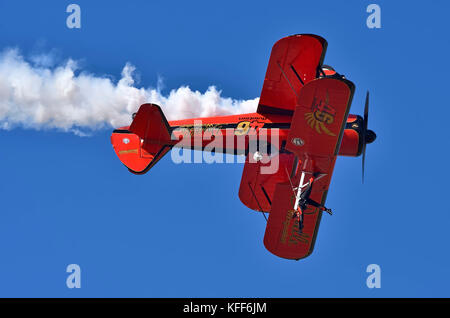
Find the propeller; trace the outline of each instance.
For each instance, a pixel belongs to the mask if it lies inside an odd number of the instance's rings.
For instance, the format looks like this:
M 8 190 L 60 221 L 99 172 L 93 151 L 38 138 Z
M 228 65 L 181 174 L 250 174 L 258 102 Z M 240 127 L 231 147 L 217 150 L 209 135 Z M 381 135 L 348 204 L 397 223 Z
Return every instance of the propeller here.
M 369 91 L 367 91 L 365 103 L 364 114 L 363 124 L 362 131 L 363 144 L 362 153 L 362 183 L 364 183 L 365 161 L 366 149 L 366 145 L 373 142 L 376 138 L 376 134 L 372 130 L 368 130 L 368 126 L 369 104 Z

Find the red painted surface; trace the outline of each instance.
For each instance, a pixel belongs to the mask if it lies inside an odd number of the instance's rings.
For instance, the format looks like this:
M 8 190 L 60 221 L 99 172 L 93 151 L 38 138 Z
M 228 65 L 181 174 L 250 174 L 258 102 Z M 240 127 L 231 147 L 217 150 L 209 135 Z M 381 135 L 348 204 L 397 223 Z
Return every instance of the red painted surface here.
M 319 172 L 327 175 L 314 183 L 311 199 L 324 204 L 337 156 L 358 156 L 361 152 L 361 116 L 348 115 L 354 88 L 352 83 L 342 77 L 330 68 L 321 69 L 327 43 L 323 38 L 312 35 L 296 35 L 280 39 L 273 47 L 262 90 L 258 108 L 255 113 L 205 118 L 184 119 L 168 122 L 158 105 L 149 104 L 142 105 L 130 126 L 119 128 L 113 132 L 111 139 L 115 152 L 121 161 L 133 173 L 142 174 L 146 172 L 173 147 L 183 147 L 202 150 L 214 143 L 216 151 L 247 155 L 239 190 L 239 199 L 252 210 L 270 212 L 264 240 L 265 247 L 274 254 L 289 259 L 298 259 L 311 255 L 322 213 L 316 207 L 305 210 L 304 227 L 301 234 L 292 216 L 295 194 L 292 188 L 298 186 L 302 170 L 310 173 Z M 263 161 L 253 161 L 254 150 L 248 146 L 262 134 L 266 134 L 266 140 L 276 145 L 276 152 L 271 154 L 270 161 L 266 162 L 268 155 L 263 155 Z M 269 173 L 262 172 L 276 161 L 279 168 Z

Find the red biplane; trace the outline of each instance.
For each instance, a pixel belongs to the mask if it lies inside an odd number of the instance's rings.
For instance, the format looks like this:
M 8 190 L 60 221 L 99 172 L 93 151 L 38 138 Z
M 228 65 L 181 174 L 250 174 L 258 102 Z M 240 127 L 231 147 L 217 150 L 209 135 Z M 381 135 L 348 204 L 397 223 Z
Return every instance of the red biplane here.
M 212 140 L 226 146 L 215 146 L 213 151 L 246 156 L 239 192 L 240 200 L 250 209 L 269 214 L 263 244 L 272 253 L 280 257 L 297 260 L 308 256 L 312 253 L 323 211 L 330 212 L 324 205 L 337 156 L 363 156 L 363 179 L 365 150 L 367 144 L 375 140 L 377 134 L 367 129 L 368 117 L 368 93 L 367 93 L 364 117 L 348 114 L 354 92 L 354 84 L 328 66 L 322 64 L 327 46 L 326 40 L 316 35 L 303 34 L 285 37 L 277 42 L 273 47 L 256 113 L 215 117 L 167 121 L 160 107 L 154 104 L 143 104 L 134 116 L 131 125 L 114 130 L 111 139 L 115 152 L 124 165 L 134 174 L 144 174 L 152 167 L 174 146 L 200 150 L 212 150 L 208 145 Z M 267 169 L 275 160 L 277 164 L 276 169 Z M 261 140 L 262 131 L 266 138 Z

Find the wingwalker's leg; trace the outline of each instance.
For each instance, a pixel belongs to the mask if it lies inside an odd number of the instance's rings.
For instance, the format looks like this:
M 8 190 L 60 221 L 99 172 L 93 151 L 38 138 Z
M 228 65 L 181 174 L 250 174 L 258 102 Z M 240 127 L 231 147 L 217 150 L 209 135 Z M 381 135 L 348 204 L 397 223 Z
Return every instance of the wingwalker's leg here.
M 297 191 L 296 200 L 294 206 L 294 210 L 297 210 L 298 208 L 299 202 L 301 198 L 301 196 L 302 190 L 304 186 L 303 181 L 304 183 L 305 173 L 306 172 L 302 172 L 298 188 L 297 187 Z
M 308 198 L 306 202 L 309 205 L 311 205 L 322 210 L 323 210 L 329 214 L 332 215 L 332 210 L 328 208 L 309 198 Z

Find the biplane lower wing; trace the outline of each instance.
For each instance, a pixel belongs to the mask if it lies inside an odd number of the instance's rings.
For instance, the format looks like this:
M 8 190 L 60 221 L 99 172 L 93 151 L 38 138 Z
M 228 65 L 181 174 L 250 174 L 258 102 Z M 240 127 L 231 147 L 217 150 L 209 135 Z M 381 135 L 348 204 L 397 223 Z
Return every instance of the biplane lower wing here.
M 354 90 L 353 84 L 345 79 L 335 78 L 321 78 L 312 81 L 305 85 L 299 94 L 299 102 L 294 113 L 286 145 L 286 149 L 292 153 L 298 159 L 292 169 L 289 182 L 277 183 L 274 193 L 264 239 L 264 244 L 269 251 L 278 256 L 290 259 L 300 259 L 310 255 L 313 249 L 322 213 L 321 209 L 310 206 L 304 212 L 303 230 L 299 230 L 299 223 L 293 216 L 295 212 L 294 206 L 300 186 L 316 173 L 322 176 L 314 181 L 310 198 L 323 205 L 326 199 L 327 193 L 345 126 Z

